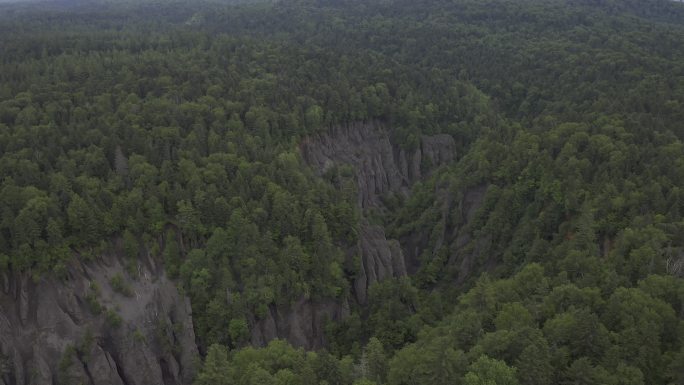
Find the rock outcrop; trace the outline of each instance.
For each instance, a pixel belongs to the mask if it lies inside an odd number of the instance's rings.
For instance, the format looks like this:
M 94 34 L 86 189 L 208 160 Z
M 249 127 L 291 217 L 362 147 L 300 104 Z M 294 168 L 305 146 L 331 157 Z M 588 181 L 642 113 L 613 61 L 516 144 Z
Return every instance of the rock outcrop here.
M 408 195 L 412 184 L 426 176 L 429 172 L 439 166 L 451 162 L 455 157 L 455 141 L 451 136 L 444 134 L 432 136 L 422 136 L 418 148 L 408 151 L 392 142 L 389 132 L 380 122 L 373 121 L 333 127 L 328 132 L 307 138 L 301 145 L 301 150 L 304 160 L 321 176 L 335 166 L 348 165 L 353 168 L 358 189 L 358 204 L 361 209 L 379 208 L 383 207 L 382 199 L 389 193 Z M 367 220 L 362 219 L 359 228 L 359 242 L 355 252 L 361 256 L 360 271 L 353 285 L 357 300 L 362 304 L 366 302 L 369 285 L 387 278 L 407 275 L 407 262 L 398 240 L 388 240 L 382 227 L 369 224 Z
M 388 193 L 401 193 L 405 195 L 409 193 L 411 184 L 421 179 L 425 174 L 424 169 L 430 170 L 452 161 L 455 156 L 455 140 L 449 135 L 443 134 L 432 136 L 422 136 L 420 146 L 414 150 L 408 151 L 391 142 L 389 133 L 380 122 L 366 122 L 333 127 L 326 133 L 307 138 L 302 144 L 301 149 L 304 159 L 318 174 L 323 174 L 335 165 L 348 164 L 355 170 L 359 194 L 359 206 L 363 208 L 378 207 L 382 205 L 382 196 Z
M 358 253 L 361 257 L 361 264 L 359 273 L 353 284 L 357 299 L 361 303 L 366 303 L 368 289 L 372 284 L 388 278 L 405 276 L 407 273 L 405 257 L 398 241 L 393 239 L 387 240 L 383 227 L 369 224 L 364 219 L 360 226 L 359 236 Z
M 479 239 L 472 240 L 470 233 L 466 228 L 468 224 L 472 222 L 478 209 L 482 206 L 487 190 L 487 186 L 483 185 L 466 189 L 458 211 L 461 216 L 458 221 L 459 225 L 455 226 L 451 231 L 451 234 L 444 234 L 452 240 L 450 246 L 450 257 L 448 263 L 454 266 L 458 266 L 457 271 L 457 284 L 462 284 L 470 275 L 473 269 L 474 261 L 482 254 L 481 251 L 484 247 L 491 239 L 486 235 Z
M 277 338 L 284 338 L 295 347 L 302 347 L 308 350 L 316 350 L 326 346 L 324 327 L 327 321 L 336 321 L 346 318 L 350 311 L 347 303 L 338 303 L 332 300 L 322 301 L 315 301 L 302 298 L 291 306 L 282 308 L 271 306 L 265 318 L 252 320 L 253 324 L 250 341 L 253 346 L 264 346 L 270 341 Z
M 170 281 L 151 259 L 135 266 L 132 280 L 123 260 L 114 255 L 96 261 L 83 263 L 73 262 L 63 279 L 48 277 L 35 280 L 26 274 L 4 273 L 0 278 L 2 282 L 0 297 L 0 385 L 90 384 L 95 385 L 162 385 L 191 384 L 198 356 L 189 301 L 178 292 L 174 283 Z

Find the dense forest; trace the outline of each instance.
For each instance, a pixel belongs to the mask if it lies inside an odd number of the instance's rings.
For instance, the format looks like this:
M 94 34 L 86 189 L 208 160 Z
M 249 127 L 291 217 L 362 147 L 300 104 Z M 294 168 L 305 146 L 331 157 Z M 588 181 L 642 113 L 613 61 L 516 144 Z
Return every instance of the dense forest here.
M 272 2 L 94 1 L 0 4 L 0 272 L 68 280 L 74 261 L 93 261 L 116 253 L 128 261 L 126 279 L 135 279 L 138 260 L 148 256 L 159 261 L 192 305 L 193 326 L 203 363 L 193 382 L 198 385 L 247 384 L 407 385 L 684 384 L 684 4 L 664 0 L 284 0 Z M 372 208 L 359 204 L 355 170 L 342 164 L 319 173 L 304 156 L 301 146 L 335 128 L 361 122 L 385 127 L 396 152 L 422 149 L 427 138 L 453 137 L 453 158 L 442 164 L 421 163 L 422 175 L 407 191 L 384 193 Z M 274 309 L 291 306 L 302 299 L 343 304 L 348 314 L 325 323 L 324 347 L 309 351 L 280 339 L 252 347 L 252 329 Z M 409 272 L 375 281 L 361 300 L 354 285 L 365 257 L 355 246 L 368 222 L 380 227 L 403 248 Z M 130 294 L 122 276 L 110 282 L 122 295 Z

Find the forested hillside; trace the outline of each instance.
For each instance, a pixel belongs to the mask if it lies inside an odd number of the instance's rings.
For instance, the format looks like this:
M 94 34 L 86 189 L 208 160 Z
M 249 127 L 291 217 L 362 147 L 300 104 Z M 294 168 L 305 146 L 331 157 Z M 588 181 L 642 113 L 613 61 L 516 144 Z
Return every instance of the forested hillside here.
M 598 384 L 617 385 L 684 385 L 684 4 L 663 0 L 285 0 L 270 2 L 173 1 L 94 1 L 0 4 L 0 335 L 0 384 L 163 384 L 493 385 Z M 57 356 L 26 350 L 11 334 L 33 341 L 66 341 L 51 345 Z M 60 309 L 57 318 L 37 300 L 48 287 Z M 63 317 L 79 333 L 41 327 Z M 198 351 L 202 361 L 197 371 L 190 365 Z M 125 358 L 144 349 L 143 358 Z

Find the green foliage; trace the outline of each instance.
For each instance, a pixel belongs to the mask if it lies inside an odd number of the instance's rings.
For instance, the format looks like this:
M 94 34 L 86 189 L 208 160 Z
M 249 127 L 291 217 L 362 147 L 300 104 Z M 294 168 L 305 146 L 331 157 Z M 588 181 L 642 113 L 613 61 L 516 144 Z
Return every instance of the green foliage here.
M 133 334 L 133 336 L 134 340 L 138 342 L 143 344 L 146 343 L 146 338 L 144 334 L 139 330 L 141 329 L 136 329 Z
M 111 309 L 107 309 L 105 313 L 105 319 L 108 327 L 112 329 L 116 329 L 120 327 L 122 324 L 123 320 L 116 310 Z
M 515 376 L 515 369 L 507 366 L 506 363 L 498 360 L 492 359 L 486 356 L 482 356 L 471 365 L 469 370 L 465 377 L 464 385 L 518 385 L 518 382 Z
M 368 303 L 370 315 L 368 322 L 371 330 L 383 345 L 393 349 L 403 346 L 406 342 L 413 342 L 422 323 L 415 311 L 418 306 L 418 291 L 413 287 L 408 279 L 389 279 L 371 286 L 369 293 Z
M 90 287 L 84 297 L 91 313 L 95 315 L 99 315 L 103 311 L 104 307 L 100 304 L 99 300 L 100 290 L 99 285 L 95 282 L 91 282 Z
M 133 297 L 133 291 L 129 284 L 125 280 L 125 279 L 121 273 L 116 273 L 110 280 L 110 284 L 112 288 L 115 292 L 119 293 L 127 297 Z
M 246 342 L 249 336 L 249 328 L 247 322 L 243 317 L 239 319 L 234 319 L 230 320 L 228 328 L 230 338 L 234 345 L 238 346 Z
M 27 272 L 36 279 L 48 273 L 69 277 L 69 259 L 123 253 L 132 275 L 141 257 L 162 258 L 167 273 L 191 299 L 196 336 L 207 356 L 196 382 L 203 384 L 671 384 L 682 383 L 684 295 L 684 199 L 684 11 L 680 4 L 663 0 L 586 1 L 528 0 L 490 3 L 473 0 L 310 1 L 286 0 L 263 4 L 228 5 L 220 2 L 123 3 L 101 8 L 76 2 L 65 12 L 14 5 L 0 5 L 3 52 L 0 69 L 0 271 Z M 413 184 L 410 192 L 383 197 L 384 206 L 362 214 L 357 205 L 356 172 L 341 164 L 318 176 L 306 164 L 306 145 L 326 129 L 363 121 L 385 125 L 396 150 L 391 159 L 407 158 Z M 300 301 L 349 303 L 350 316 L 327 326 L 330 352 L 304 352 L 278 340 L 259 350 L 248 346 L 251 326 Z M 388 238 L 400 241 L 412 277 L 385 279 L 369 287 L 367 304 L 354 303 L 352 285 L 363 269 L 357 246 L 361 215 L 385 226 Z M 99 289 L 93 283 L 84 296 L 87 307 L 115 329 L 123 323 L 118 313 L 99 304 Z M 425 152 L 425 135 L 449 134 L 455 142 L 455 155 Z M 159 343 L 166 352 L 178 351 L 171 338 L 175 325 L 159 325 Z M 74 347 L 59 366 L 59 381 L 80 352 Z M 132 294 L 121 275 L 109 282 L 122 295 Z M 436 157 L 449 156 L 454 162 L 435 170 Z
M 165 241 L 165 246 L 163 250 L 164 261 L 164 265 L 166 273 L 172 278 L 176 278 L 178 274 L 181 263 L 181 257 L 179 248 L 176 239 L 177 239 L 176 232 L 170 229 L 166 232 Z
M 365 367 L 365 377 L 377 383 L 384 383 L 387 375 L 388 367 L 388 360 L 382 344 L 376 337 L 371 338 L 366 346 L 362 360 Z
M 59 383 L 69 383 L 70 379 L 69 368 L 73 365 L 76 358 L 77 353 L 76 348 L 72 345 L 68 345 L 63 352 L 60 359 L 58 366 L 58 371 L 57 375 Z
M 209 347 L 204 363 L 194 383 L 196 385 L 232 385 L 227 352 L 224 347 L 214 344 Z
M 159 345 L 164 353 L 177 355 L 180 354 L 182 348 L 175 337 L 179 332 L 179 328 L 181 328 L 183 324 L 171 323 L 164 319 L 160 318 L 156 321 L 155 332 L 156 341 Z
M 123 235 L 123 247 L 124 255 L 131 260 L 137 260 L 138 255 L 140 247 L 137 239 L 133 233 L 129 230 L 126 230 Z
M 410 344 L 398 351 L 391 360 L 388 378 L 388 384 L 399 385 L 415 385 L 427 383 L 442 384 L 459 384 L 467 366 L 467 359 L 462 350 L 456 348 L 447 337 L 436 340 L 430 340 L 426 343 L 418 342 L 414 344 Z

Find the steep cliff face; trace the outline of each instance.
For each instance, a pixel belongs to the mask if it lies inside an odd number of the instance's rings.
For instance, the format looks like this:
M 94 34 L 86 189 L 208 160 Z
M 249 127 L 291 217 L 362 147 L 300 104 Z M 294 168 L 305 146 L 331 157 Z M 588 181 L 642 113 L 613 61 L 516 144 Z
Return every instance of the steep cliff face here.
M 422 136 L 420 146 L 412 151 L 408 151 L 391 142 L 389 132 L 380 122 L 359 122 L 346 125 L 333 127 L 328 132 L 310 137 L 303 142 L 301 147 L 304 159 L 313 169 L 322 174 L 335 165 L 346 164 L 352 166 L 356 173 L 359 195 L 359 206 L 363 208 L 378 207 L 382 205 L 382 196 L 388 193 L 397 193 L 408 194 L 411 184 L 421 179 L 425 169 L 430 170 L 440 165 L 451 162 L 455 156 L 455 141 L 450 135 Z
M 161 269 L 150 259 L 135 266 L 135 279 L 129 279 L 123 261 L 113 255 L 94 262 L 82 263 L 73 262 L 65 279 L 46 278 L 35 281 L 27 275 L 6 273 L 1 276 L 2 290 L 0 294 L 0 385 L 51 384 L 173 385 L 191 383 L 198 357 L 189 301 L 178 292 L 174 283 L 168 280 Z
M 301 149 L 304 159 L 317 172 L 322 175 L 332 167 L 346 164 L 354 169 L 358 191 L 358 204 L 361 209 L 381 208 L 383 196 L 391 193 L 409 195 L 411 185 L 439 166 L 453 161 L 455 157 L 455 141 L 450 135 L 422 136 L 419 147 L 409 152 L 392 142 L 388 130 L 379 122 L 366 122 L 334 127 L 327 132 L 307 138 L 302 144 Z M 367 220 L 362 218 L 359 230 L 359 241 L 356 252 L 361 256 L 361 269 L 353 285 L 357 301 L 365 304 L 369 285 L 387 278 L 407 275 L 407 261 L 398 240 L 388 239 L 382 227 L 370 224 Z
M 252 329 L 250 343 L 255 346 L 264 346 L 270 341 L 277 338 L 284 338 L 294 346 L 312 350 L 319 349 L 326 346 L 324 327 L 327 321 L 336 321 L 345 318 L 349 315 L 349 307 L 347 303 L 338 303 L 332 300 L 322 301 L 315 301 L 302 298 L 291 306 L 283 308 L 271 307 L 264 319 L 252 320 L 254 325 Z
M 460 224 L 451 229 L 450 234 L 445 233 L 444 237 L 451 241 L 449 247 L 450 251 L 448 265 L 457 266 L 457 284 L 463 283 L 470 275 L 473 269 L 475 260 L 481 256 L 481 250 L 484 249 L 484 245 L 491 241 L 488 235 L 484 235 L 477 239 L 473 239 L 465 227 L 473 221 L 478 209 L 482 206 L 487 190 L 487 185 L 481 185 L 466 190 L 460 204 L 458 212 L 460 216 L 458 223 Z
M 365 303 L 367 299 L 367 295 L 370 285 L 388 278 L 405 276 L 407 273 L 405 257 L 400 244 L 397 240 L 386 238 L 384 229 L 380 226 L 368 224 L 366 220 L 363 220 L 360 226 L 359 237 L 359 241 L 357 254 L 361 255 L 361 264 L 359 273 L 353 284 L 357 299 L 361 303 Z

